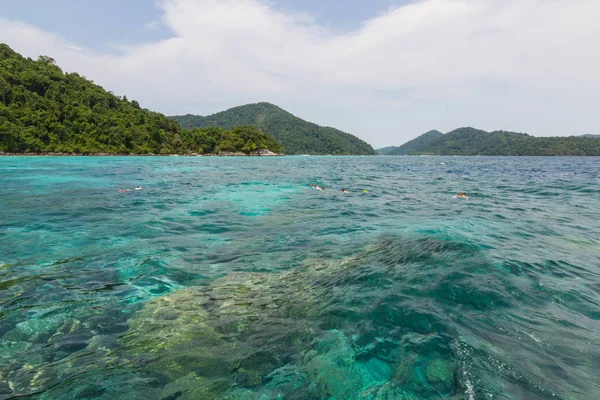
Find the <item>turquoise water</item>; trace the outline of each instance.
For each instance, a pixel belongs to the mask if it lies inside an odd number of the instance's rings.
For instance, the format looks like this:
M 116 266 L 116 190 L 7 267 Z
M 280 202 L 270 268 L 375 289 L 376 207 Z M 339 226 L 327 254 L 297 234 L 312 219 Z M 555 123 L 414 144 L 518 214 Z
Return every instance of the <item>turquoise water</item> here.
M 0 398 L 79 399 L 596 399 L 600 397 L 600 158 L 330 157 L 240 158 L 178 157 L 2 157 L 0 167 Z M 470 200 L 451 199 L 457 191 L 467 191 Z M 330 189 L 323 192 L 310 189 L 311 182 Z

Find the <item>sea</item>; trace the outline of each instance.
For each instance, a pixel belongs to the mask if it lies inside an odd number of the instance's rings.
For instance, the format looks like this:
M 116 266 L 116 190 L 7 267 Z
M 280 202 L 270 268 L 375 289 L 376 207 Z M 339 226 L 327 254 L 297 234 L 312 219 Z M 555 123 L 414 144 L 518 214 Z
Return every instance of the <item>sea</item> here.
M 339 157 L 287 156 L 281 157 L 0 157 L 0 399 L 405 399 L 600 399 L 600 157 Z M 314 191 L 310 183 L 326 188 Z M 454 196 L 465 191 L 469 199 Z

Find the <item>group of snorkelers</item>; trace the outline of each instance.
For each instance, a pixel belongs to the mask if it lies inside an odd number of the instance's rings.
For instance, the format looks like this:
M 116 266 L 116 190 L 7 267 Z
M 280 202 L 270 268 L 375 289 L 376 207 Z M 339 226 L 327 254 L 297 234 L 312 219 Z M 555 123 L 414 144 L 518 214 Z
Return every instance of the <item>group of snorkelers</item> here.
M 325 187 L 321 187 L 315 184 L 310 184 L 311 188 L 316 189 L 314 190 L 319 190 L 323 191 L 327 189 Z M 343 193 L 349 193 L 350 191 L 346 188 L 342 188 L 341 191 Z M 368 192 L 365 188 L 364 190 L 363 188 L 362 193 L 368 193 Z
M 136 191 L 141 190 L 143 190 L 143 187 L 139 186 L 140 187 L 136 187 L 131 190 L 136 190 Z M 131 189 L 129 190 L 121 188 L 120 187 L 119 192 L 126 192 L 130 191 Z
M 458 194 L 454 197 L 468 199 L 468 196 L 466 192 L 458 192 Z M 310 186 L 314 189 L 323 191 L 327 189 L 325 188 L 311 183 Z M 341 191 L 343 193 L 349 193 L 349 190 L 346 188 L 342 188 Z M 120 188 L 118 192 L 129 192 L 127 191 L 129 190 Z M 140 187 L 136 187 L 132 190 L 143 190 L 143 187 L 139 186 Z M 361 193 L 368 193 L 367 189 L 363 189 Z
M 461 198 L 468 199 L 468 196 L 466 192 L 458 192 L 456 196 L 453 197 L 457 198 Z M 325 187 L 321 187 L 315 184 L 310 183 L 310 185 L 313 189 L 322 191 L 326 190 Z M 341 191 L 343 193 L 349 193 L 349 190 L 346 188 L 342 188 Z M 364 189 L 363 188 L 362 193 L 368 193 L 368 191 Z

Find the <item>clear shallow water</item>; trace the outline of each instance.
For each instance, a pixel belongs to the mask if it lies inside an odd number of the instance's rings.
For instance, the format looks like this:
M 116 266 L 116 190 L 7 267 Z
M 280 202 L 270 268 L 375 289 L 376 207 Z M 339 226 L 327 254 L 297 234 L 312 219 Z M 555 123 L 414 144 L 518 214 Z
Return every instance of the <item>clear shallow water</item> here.
M 249 158 L 127 157 L 3 157 L 0 166 L 0 397 L 132 399 L 295 399 L 600 399 L 600 162 L 599 158 L 323 157 Z M 450 197 L 462 189 L 470 194 L 469 201 Z M 321 193 L 309 188 L 313 182 L 332 189 Z M 141 185 L 143 191 L 118 192 Z M 349 195 L 333 190 L 348 186 Z

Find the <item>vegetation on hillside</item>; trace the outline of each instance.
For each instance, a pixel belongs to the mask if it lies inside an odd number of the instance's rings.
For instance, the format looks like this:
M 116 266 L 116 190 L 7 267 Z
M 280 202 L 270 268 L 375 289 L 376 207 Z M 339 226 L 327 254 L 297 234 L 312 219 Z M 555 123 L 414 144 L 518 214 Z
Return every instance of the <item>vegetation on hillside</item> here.
M 182 130 L 177 123 L 161 114 L 141 108 L 137 101 L 114 95 L 76 73 L 64 73 L 49 56 L 40 56 L 36 61 L 23 57 L 4 44 L 0 44 L 0 153 L 35 153 L 58 152 L 68 153 L 165 154 L 232 152 L 250 153 L 262 147 L 279 153 L 282 149 L 279 143 L 255 127 L 234 127 L 230 130 L 220 129 L 202 129 Z
M 183 148 L 187 151 L 195 152 L 199 154 L 218 154 L 226 152 L 239 152 L 247 154 L 251 154 L 260 149 L 267 149 L 276 153 L 283 153 L 283 148 L 274 138 L 266 134 L 254 126 L 250 125 L 245 125 L 228 130 L 218 127 L 198 128 L 194 128 L 187 130 L 183 130 L 182 135 Z
M 472 128 L 460 128 L 444 135 L 429 144 L 414 150 L 411 154 L 454 155 L 525 156 L 600 156 L 600 139 L 589 137 L 535 137 L 522 133 L 500 131 L 488 132 Z
M 423 134 L 416 138 L 398 147 L 390 147 L 378 150 L 379 154 L 388 155 L 407 155 L 411 153 L 427 146 L 433 143 L 442 137 L 444 135 L 442 133 L 436 130 L 432 130 Z
M 205 117 L 193 115 L 174 116 L 170 117 L 178 122 L 184 128 L 217 126 L 228 129 L 240 125 L 254 125 L 271 135 L 281 143 L 285 150 L 286 154 L 316 154 L 351 155 L 370 155 L 376 153 L 370 145 L 354 136 L 333 128 L 320 126 L 303 120 L 274 105 L 267 103 L 257 103 L 237 107 Z
M 390 152 L 398 148 L 398 146 L 389 146 L 387 147 L 376 149 L 377 154 L 382 155 L 389 155 Z

